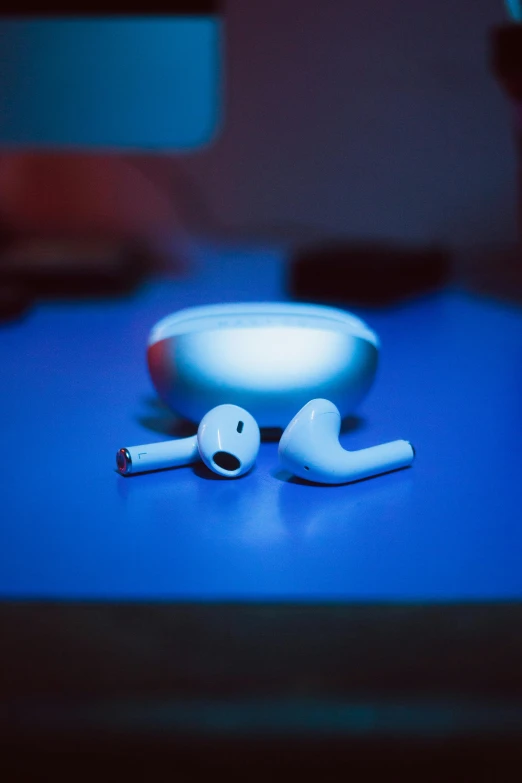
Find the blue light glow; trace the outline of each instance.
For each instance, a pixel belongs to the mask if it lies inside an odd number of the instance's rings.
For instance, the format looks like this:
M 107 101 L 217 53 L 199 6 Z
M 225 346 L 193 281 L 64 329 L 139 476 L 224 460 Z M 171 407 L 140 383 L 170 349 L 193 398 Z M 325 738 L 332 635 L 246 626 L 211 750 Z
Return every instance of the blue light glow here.
M 511 19 L 517 22 L 522 22 L 522 2 L 519 0 L 505 0 L 506 9 Z
M 130 148 L 184 150 L 209 142 L 217 130 L 220 96 L 220 24 L 215 18 L 159 18 L 57 19 L 38 20 L 8 19 L 0 22 L 0 144 L 9 146 Z

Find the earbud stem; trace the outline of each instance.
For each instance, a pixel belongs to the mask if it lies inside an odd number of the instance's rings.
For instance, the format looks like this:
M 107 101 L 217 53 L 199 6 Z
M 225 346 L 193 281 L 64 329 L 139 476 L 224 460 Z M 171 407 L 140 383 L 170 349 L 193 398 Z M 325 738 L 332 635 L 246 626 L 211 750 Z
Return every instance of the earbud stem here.
M 117 470 L 123 475 L 133 474 L 190 464 L 200 460 L 200 456 L 196 436 L 119 449 L 116 455 Z
M 359 480 L 411 466 L 413 462 L 415 454 L 413 446 L 406 440 L 397 440 L 383 444 L 352 452 L 345 451 L 344 465 L 339 467 L 345 469 L 344 480 L 348 482 Z

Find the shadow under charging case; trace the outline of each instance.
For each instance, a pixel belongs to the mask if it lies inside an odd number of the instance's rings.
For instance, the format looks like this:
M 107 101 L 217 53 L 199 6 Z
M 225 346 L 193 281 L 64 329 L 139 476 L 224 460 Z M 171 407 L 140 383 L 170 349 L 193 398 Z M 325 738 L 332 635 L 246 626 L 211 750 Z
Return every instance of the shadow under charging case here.
M 339 309 L 319 305 L 269 302 L 222 304 L 184 309 L 166 317 L 154 326 L 149 336 L 147 358 L 151 379 L 161 399 L 173 410 L 191 421 L 198 422 L 211 408 L 224 403 L 236 404 L 248 410 L 262 427 L 286 427 L 297 411 L 311 399 L 321 397 L 333 401 L 344 417 L 352 413 L 368 391 L 374 379 L 378 361 L 379 342 L 375 333 L 357 316 Z

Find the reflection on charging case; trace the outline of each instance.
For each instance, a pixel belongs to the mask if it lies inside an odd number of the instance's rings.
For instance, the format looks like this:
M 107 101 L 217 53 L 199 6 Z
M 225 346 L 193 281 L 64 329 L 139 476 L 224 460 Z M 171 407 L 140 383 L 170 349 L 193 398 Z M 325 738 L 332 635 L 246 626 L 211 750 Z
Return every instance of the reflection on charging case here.
M 243 406 L 254 416 L 261 427 L 285 427 L 299 409 L 311 399 L 320 397 L 332 400 L 344 417 L 353 412 L 372 384 L 377 367 L 379 342 L 377 337 L 361 319 L 343 310 L 319 305 L 286 303 L 234 303 L 184 309 L 166 317 L 154 326 L 149 337 L 147 356 L 151 379 L 160 397 L 169 407 L 189 420 L 197 422 L 212 408 L 225 402 Z

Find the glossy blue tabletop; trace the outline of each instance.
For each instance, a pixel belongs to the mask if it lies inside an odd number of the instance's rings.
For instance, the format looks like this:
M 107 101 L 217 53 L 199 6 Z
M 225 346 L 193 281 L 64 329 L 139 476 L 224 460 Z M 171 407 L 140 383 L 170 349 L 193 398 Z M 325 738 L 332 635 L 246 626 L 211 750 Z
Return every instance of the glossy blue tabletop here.
M 0 327 L 0 409 L 2 453 L 0 516 L 0 595 L 5 597 L 122 599 L 350 601 L 522 599 L 522 310 L 458 292 L 437 294 L 382 310 L 356 310 L 382 338 L 382 358 L 376 383 L 342 438 L 344 447 L 355 449 L 398 438 L 412 440 L 418 453 L 414 467 L 350 485 L 326 487 L 298 483 L 277 468 L 277 442 L 263 442 L 255 470 L 239 480 L 220 480 L 198 465 L 123 479 L 113 470 L 117 447 L 164 439 L 184 429 L 156 400 L 145 365 L 145 348 L 149 330 L 159 318 L 181 307 L 215 302 L 283 299 L 284 253 L 271 249 L 197 247 L 193 267 L 177 279 L 151 282 L 129 299 L 41 304 L 26 319 Z

